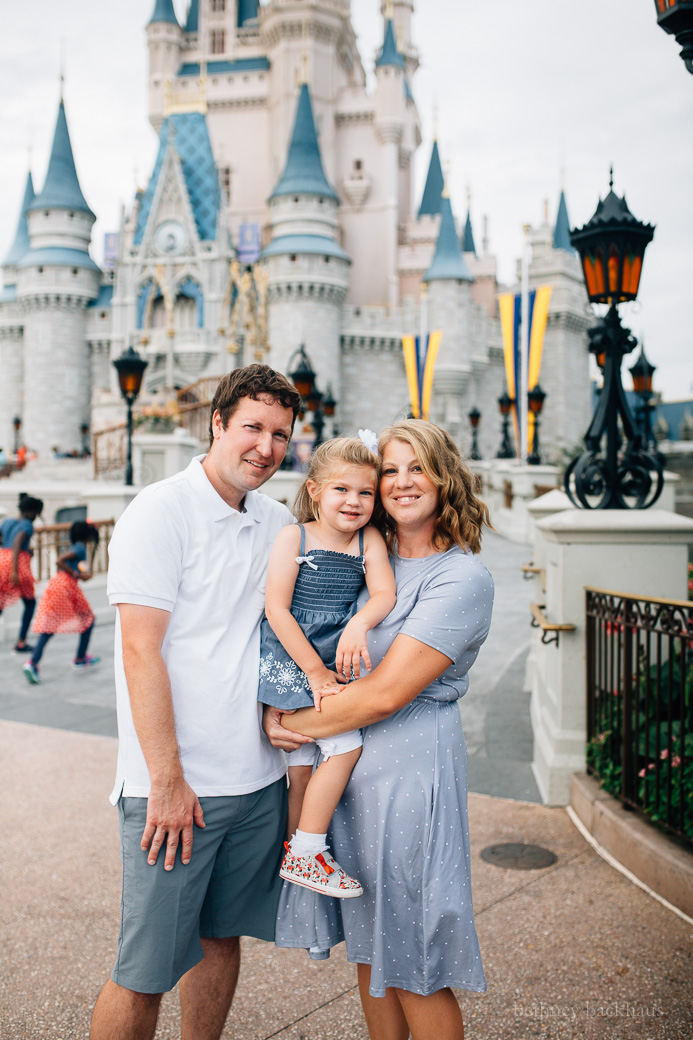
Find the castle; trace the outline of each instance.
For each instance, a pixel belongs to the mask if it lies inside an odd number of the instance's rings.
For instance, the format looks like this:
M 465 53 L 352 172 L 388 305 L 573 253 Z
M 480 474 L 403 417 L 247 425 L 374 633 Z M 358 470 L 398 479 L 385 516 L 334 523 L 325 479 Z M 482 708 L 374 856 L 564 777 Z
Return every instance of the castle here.
M 485 231 L 478 251 L 470 214 L 457 224 L 434 142 L 423 196 L 414 198 L 413 159 L 423 140 L 415 99 L 418 53 L 410 29 L 415 0 L 382 1 L 383 42 L 374 64 L 375 88 L 369 91 L 346 0 L 190 0 L 185 25 L 179 24 L 171 0 L 157 0 L 146 30 L 149 53 L 149 116 L 160 143 L 149 181 L 122 218 L 112 270 L 102 272 L 88 253 L 94 215 L 80 188 L 62 99 L 45 183 L 37 195 L 28 175 L 15 238 L 2 264 L 4 286 L 0 291 L 0 368 L 5 388 L 0 413 L 0 444 L 11 446 L 14 414 L 21 418 L 22 441 L 45 457 L 56 444 L 66 451 L 80 445 L 80 426 L 96 430 L 123 415 L 112 361 L 131 345 L 149 360 L 143 393 L 171 395 L 175 390 L 259 359 L 287 372 L 296 349 L 304 344 L 322 391 L 330 390 L 337 403 L 335 421 L 341 432 L 380 427 L 411 410 L 400 337 L 438 328 L 443 334 L 436 368 L 430 416 L 468 448 L 468 411 L 475 406 L 482 414 L 478 443 L 483 457 L 495 457 L 500 439 L 497 399 L 505 387 L 495 262 Z M 590 421 L 590 388 L 585 330 L 590 323 L 578 259 L 571 248 L 565 197 L 561 194 L 556 220 L 530 230 L 529 284 L 553 286 L 540 379 L 547 396 L 542 422 L 547 455 L 576 444 Z

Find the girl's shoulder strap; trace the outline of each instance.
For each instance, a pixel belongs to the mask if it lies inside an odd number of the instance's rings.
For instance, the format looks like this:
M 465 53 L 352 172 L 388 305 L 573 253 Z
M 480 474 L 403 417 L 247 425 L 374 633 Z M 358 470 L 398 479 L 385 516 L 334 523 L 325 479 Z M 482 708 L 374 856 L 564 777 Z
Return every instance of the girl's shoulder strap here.
M 364 551 L 364 529 L 363 527 L 359 529 L 359 555 L 363 557 Z
M 298 524 L 300 531 L 300 543 L 299 556 L 305 556 L 305 528 L 303 524 Z

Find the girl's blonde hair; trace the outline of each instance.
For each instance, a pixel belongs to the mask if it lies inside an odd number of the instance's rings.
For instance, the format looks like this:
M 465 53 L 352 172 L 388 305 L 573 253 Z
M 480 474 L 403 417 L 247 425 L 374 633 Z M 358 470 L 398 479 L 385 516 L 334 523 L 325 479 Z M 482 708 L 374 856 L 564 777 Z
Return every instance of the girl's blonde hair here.
M 339 437 L 323 443 L 316 448 L 311 457 L 308 471 L 295 499 L 293 512 L 300 524 L 319 519 L 319 510 L 317 501 L 308 492 L 307 483 L 312 480 L 317 486 L 316 499 L 337 467 L 351 465 L 366 466 L 373 470 L 376 481 L 376 491 L 379 472 L 379 459 L 359 438 Z
M 398 422 L 383 430 L 379 439 L 381 467 L 384 450 L 390 441 L 399 440 L 409 444 L 424 472 L 439 490 L 439 515 L 436 522 L 432 545 L 440 551 L 444 551 L 456 544 L 476 554 L 481 550 L 482 526 L 492 528 L 487 507 L 477 496 L 479 481 L 462 459 L 459 450 L 447 433 L 439 427 L 425 420 L 411 419 Z M 378 500 L 373 522 L 384 533 L 389 551 L 393 548 L 397 527 Z

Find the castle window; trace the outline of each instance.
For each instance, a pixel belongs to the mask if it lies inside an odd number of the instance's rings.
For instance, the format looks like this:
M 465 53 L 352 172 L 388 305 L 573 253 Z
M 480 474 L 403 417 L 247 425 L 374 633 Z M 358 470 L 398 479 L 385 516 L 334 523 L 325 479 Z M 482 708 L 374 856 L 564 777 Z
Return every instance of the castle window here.
M 357 172 L 361 172 L 362 168 L 362 161 L 363 160 L 358 159 L 354 160 L 354 171 Z
M 44 270 L 45 269 L 41 266 L 42 267 L 38 267 L 38 274 L 43 274 Z
M 78 270 L 77 268 L 73 268 L 72 270 L 72 274 L 73 276 L 77 276 L 78 274 Z
M 290 255 L 290 261 L 291 263 L 295 263 L 297 258 L 295 254 L 291 254 L 293 255 Z
M 68 214 L 69 219 L 73 219 L 74 217 L 74 213 L 70 211 Z
M 210 37 L 210 50 L 211 54 L 223 54 L 225 51 L 225 30 L 211 30 Z
M 210 0 L 210 10 L 213 12 L 225 12 L 225 0 Z
M 219 172 L 220 184 L 223 195 L 227 203 L 230 202 L 231 190 L 231 166 L 225 166 L 220 168 Z

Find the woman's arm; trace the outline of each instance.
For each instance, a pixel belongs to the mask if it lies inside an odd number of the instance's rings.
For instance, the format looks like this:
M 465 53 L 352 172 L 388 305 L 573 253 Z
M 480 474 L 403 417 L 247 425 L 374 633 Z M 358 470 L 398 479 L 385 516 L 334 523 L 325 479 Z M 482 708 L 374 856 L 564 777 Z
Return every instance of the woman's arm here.
M 282 529 L 277 537 L 270 556 L 267 580 L 265 610 L 269 623 L 285 650 L 305 674 L 313 692 L 326 683 L 334 682 L 334 675 L 325 665 L 306 637 L 297 621 L 293 617 L 290 609 L 299 568 L 295 560 L 300 546 L 300 530 L 297 525 L 291 525 Z
M 360 662 L 362 657 L 368 671 L 372 668 L 367 645 L 367 633 L 384 619 L 392 610 L 396 601 L 396 586 L 394 574 L 390 565 L 386 546 L 383 537 L 374 528 L 367 528 L 365 535 L 366 584 L 369 594 L 369 600 L 346 625 L 338 643 L 335 662 L 337 673 L 350 678 L 352 673 L 357 680 L 360 676 Z
M 277 745 L 290 743 L 292 733 L 322 738 L 381 721 L 409 703 L 450 666 L 452 660 L 440 652 L 408 635 L 398 635 L 384 659 L 371 674 L 350 684 L 336 697 L 329 697 L 322 701 L 320 713 L 310 708 L 299 710 L 279 722 L 280 712 L 266 712 L 265 730 L 271 742 Z

